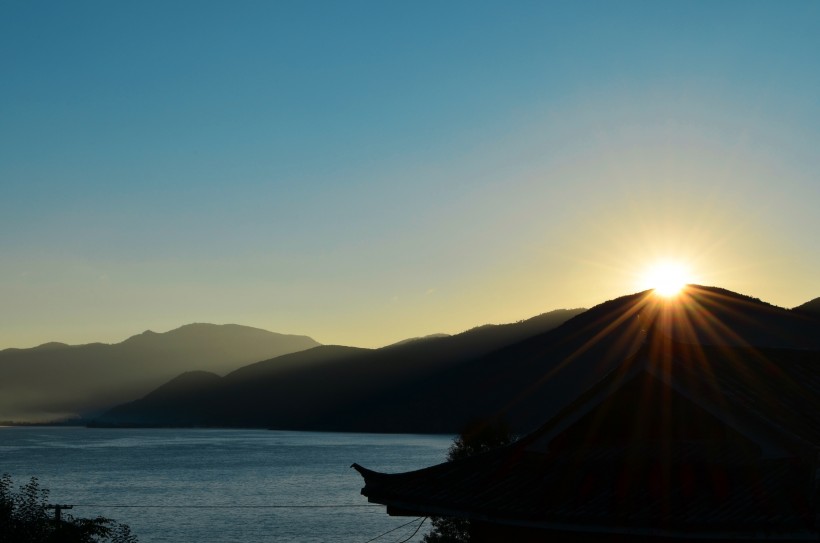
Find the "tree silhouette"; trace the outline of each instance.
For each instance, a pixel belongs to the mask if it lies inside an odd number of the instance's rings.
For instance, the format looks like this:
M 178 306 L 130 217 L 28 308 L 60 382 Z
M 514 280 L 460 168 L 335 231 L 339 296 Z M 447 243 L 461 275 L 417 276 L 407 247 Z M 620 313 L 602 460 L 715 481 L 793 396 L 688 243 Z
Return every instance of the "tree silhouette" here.
M 457 436 L 448 451 L 447 460 L 454 461 L 473 456 L 511 443 L 515 440 L 508 425 L 502 421 L 496 420 L 472 422 Z M 431 517 L 432 530 L 423 538 L 424 543 L 467 543 L 471 541 L 470 530 L 470 521 L 465 519 L 446 517 Z
M 78 518 L 67 515 L 58 522 L 49 515 L 47 507 L 48 490 L 40 487 L 38 480 L 34 477 L 15 491 L 12 479 L 7 473 L 0 477 L 0 542 L 31 543 L 137 543 L 137 538 L 132 534 L 129 526 L 104 517 L 97 517 L 92 519 Z

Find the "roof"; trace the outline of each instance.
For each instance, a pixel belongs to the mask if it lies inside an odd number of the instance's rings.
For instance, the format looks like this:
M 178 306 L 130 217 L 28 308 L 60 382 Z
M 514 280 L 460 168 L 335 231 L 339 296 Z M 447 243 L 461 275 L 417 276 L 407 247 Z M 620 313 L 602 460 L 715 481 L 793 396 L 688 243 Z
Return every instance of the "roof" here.
M 388 505 L 388 513 L 446 516 L 537 528 L 618 533 L 685 534 L 696 532 L 716 537 L 737 537 L 738 533 L 785 532 L 790 538 L 817 537 L 814 480 L 820 442 L 820 352 L 689 345 L 654 335 L 632 356 L 532 434 L 507 447 L 469 458 L 407 473 L 381 474 L 353 464 L 366 480 L 362 492 L 370 501 Z M 730 441 L 645 441 L 593 447 L 563 449 L 551 446 L 553 439 L 631 381 L 647 375 L 749 439 L 754 448 Z
M 814 529 L 813 507 L 800 490 L 805 481 L 798 468 L 784 461 L 734 466 L 730 469 L 704 469 L 693 458 L 694 450 L 678 449 L 676 459 L 688 461 L 690 466 L 672 473 L 664 480 L 661 468 L 651 470 L 640 480 L 640 475 L 623 468 L 631 457 L 627 449 L 597 450 L 594 469 L 578 469 L 578 460 L 573 454 L 553 455 L 526 453 L 516 456 L 504 451 L 469 462 L 453 462 L 414 472 L 390 475 L 380 474 L 355 466 L 367 481 L 363 493 L 373 502 L 386 504 L 396 513 L 450 516 L 514 525 L 550 528 L 573 526 L 580 531 L 640 532 L 644 531 L 729 533 L 738 531 L 738 527 L 751 531 L 769 531 L 775 529 L 795 533 Z

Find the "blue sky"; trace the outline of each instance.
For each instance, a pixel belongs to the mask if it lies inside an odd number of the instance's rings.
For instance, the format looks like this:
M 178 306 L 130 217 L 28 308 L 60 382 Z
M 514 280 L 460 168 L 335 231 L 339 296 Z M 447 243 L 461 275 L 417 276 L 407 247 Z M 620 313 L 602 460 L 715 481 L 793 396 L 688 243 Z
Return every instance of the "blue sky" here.
M 7 1 L 0 8 L 0 348 L 48 342 L 118 341 L 142 329 L 166 330 L 190 322 L 234 322 L 313 336 L 321 342 L 375 346 L 418 334 L 459 331 L 482 323 L 516 320 L 559 307 L 587 306 L 641 289 L 640 272 L 659 258 L 684 261 L 698 282 L 726 287 L 789 307 L 820 295 L 818 144 L 820 140 L 819 4 L 815 2 L 49 2 Z

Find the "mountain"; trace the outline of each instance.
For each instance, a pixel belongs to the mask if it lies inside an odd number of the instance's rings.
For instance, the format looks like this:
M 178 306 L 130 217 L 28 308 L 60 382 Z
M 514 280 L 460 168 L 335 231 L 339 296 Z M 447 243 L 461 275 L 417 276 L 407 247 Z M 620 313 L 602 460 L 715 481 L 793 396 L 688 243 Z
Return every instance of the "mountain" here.
M 408 338 L 394 343 L 387 346 L 397 346 L 415 342 L 424 341 L 446 337 L 450 337 L 450 334 L 438 333 L 436 334 L 431 334 L 424 336 Z
M 221 325 L 191 324 L 163 333 L 147 331 L 115 344 L 94 343 L 85 345 L 71 346 L 60 343 L 48 343 L 29 349 L 7 349 L 0 352 L 0 420 L 11 420 L 19 422 L 53 420 L 101 411 L 128 400 L 140 397 L 180 373 L 192 370 L 201 370 L 223 374 L 254 361 L 314 347 L 320 345 L 308 336 L 286 335 L 234 324 Z
M 792 309 L 792 311 L 799 313 L 817 318 L 820 318 L 820 297 L 819 297 L 803 304 Z
M 405 383 L 394 389 L 375 392 L 346 413 L 339 413 L 336 420 L 344 424 L 355 424 L 358 429 L 379 430 L 393 426 L 412 432 L 436 431 L 447 432 L 459 431 L 470 419 L 502 415 L 517 431 L 525 432 L 547 420 L 637 350 L 646 336 L 647 329 L 654 325 L 669 341 L 736 354 L 740 365 L 751 358 L 770 356 L 772 350 L 817 353 L 820 379 L 820 323 L 804 316 L 749 297 L 712 287 L 691 286 L 679 298 L 667 301 L 647 292 L 626 296 L 598 305 L 551 331 L 455 366 L 431 379 Z
M 693 351 L 709 349 L 742 366 L 763 358 L 789 360 L 783 353 L 797 353 L 816 358 L 820 378 L 820 322 L 795 311 L 780 308 L 753 298 L 717 288 L 690 285 L 682 295 L 666 300 L 649 291 L 616 298 L 576 315 L 557 327 L 529 328 L 527 323 L 510 324 L 504 339 L 495 336 L 503 329 L 481 327 L 452 337 L 424 340 L 370 351 L 342 350 L 337 347 L 323 347 L 246 366 L 196 392 L 162 406 L 151 396 L 108 412 L 101 422 L 112 424 L 199 424 L 269 427 L 285 429 L 391 432 L 458 432 L 471 419 L 501 415 L 518 431 L 528 431 L 554 414 L 638 350 L 651 328 L 668 341 Z
M 219 386 L 205 390 L 199 395 L 173 398 L 148 395 L 143 399 L 112 409 L 97 421 L 101 424 L 123 424 L 249 426 L 273 426 L 285 428 L 317 428 L 328 422 L 328 414 L 347 409 L 375 391 L 392 388 L 407 382 L 432 378 L 451 367 L 557 326 L 585 310 L 575 309 L 554 311 L 512 324 L 481 326 L 453 336 L 425 338 L 372 350 L 335 346 L 324 346 L 251 364 L 226 375 Z

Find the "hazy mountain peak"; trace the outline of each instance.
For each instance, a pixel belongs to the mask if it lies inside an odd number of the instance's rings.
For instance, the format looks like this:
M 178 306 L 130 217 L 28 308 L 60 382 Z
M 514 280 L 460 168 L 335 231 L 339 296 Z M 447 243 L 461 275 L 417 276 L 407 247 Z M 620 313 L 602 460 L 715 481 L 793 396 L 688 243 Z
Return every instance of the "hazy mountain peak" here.
M 69 347 L 69 345 L 65 343 L 59 342 L 48 342 L 37 346 L 33 349 L 43 350 L 54 349 L 59 349 Z
M 318 342 L 304 335 L 284 334 L 253 327 L 235 324 L 189 323 L 165 332 L 155 332 L 149 329 L 141 333 L 130 337 L 121 343 L 153 341 L 167 342 L 172 341 L 212 341 L 219 338 L 291 338 L 304 341 L 307 346 L 319 346 Z
M 72 346 L 54 342 L 27 349 L 7 349 L 0 353 L 0 420 L 34 421 L 33 414 L 46 412 L 59 416 L 69 417 L 102 409 L 140 397 L 182 372 L 201 370 L 223 375 L 250 363 L 316 347 L 320 344 L 308 336 L 280 334 L 246 326 L 195 323 L 161 333 L 148 330 L 115 344 L 91 344 Z

